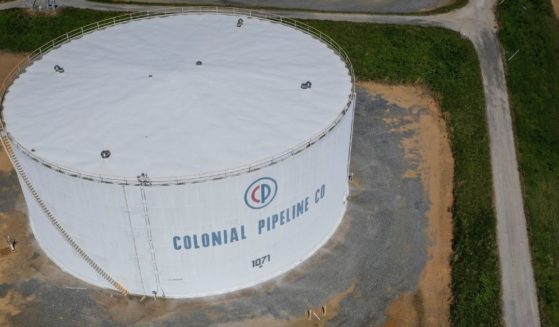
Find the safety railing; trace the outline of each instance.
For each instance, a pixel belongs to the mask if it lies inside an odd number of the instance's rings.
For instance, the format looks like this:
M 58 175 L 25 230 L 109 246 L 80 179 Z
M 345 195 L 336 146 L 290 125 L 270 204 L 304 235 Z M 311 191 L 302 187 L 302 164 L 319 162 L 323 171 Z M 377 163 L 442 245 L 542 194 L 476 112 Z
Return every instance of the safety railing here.
M 352 88 L 344 107 L 334 121 L 324 129 L 306 141 L 282 153 L 245 165 L 225 170 L 183 176 L 165 177 L 158 177 L 150 181 L 150 185 L 177 185 L 203 182 L 210 180 L 215 180 L 250 172 L 272 165 L 298 153 L 311 146 L 320 140 L 336 127 L 351 107 L 355 97 L 355 75 L 349 58 L 344 50 L 332 38 L 313 27 L 293 19 L 285 18 L 273 14 L 247 9 L 223 7 L 181 7 L 177 8 L 167 8 L 130 13 L 99 21 L 71 31 L 52 40 L 27 55 L 8 75 L 0 86 L 0 104 L 2 104 L 6 93 L 9 87 L 14 81 L 27 67 L 47 53 L 66 43 L 79 38 L 89 33 L 116 25 L 136 20 L 187 14 L 212 14 L 254 17 L 289 26 L 314 37 L 326 44 L 344 61 L 351 77 Z M 136 177 L 113 176 L 88 173 L 62 166 L 39 157 L 17 141 L 6 129 L 1 116 L 0 121 L 0 130 L 5 131 L 11 142 L 32 159 L 47 167 L 68 175 L 88 180 L 106 183 L 126 185 L 141 185 Z

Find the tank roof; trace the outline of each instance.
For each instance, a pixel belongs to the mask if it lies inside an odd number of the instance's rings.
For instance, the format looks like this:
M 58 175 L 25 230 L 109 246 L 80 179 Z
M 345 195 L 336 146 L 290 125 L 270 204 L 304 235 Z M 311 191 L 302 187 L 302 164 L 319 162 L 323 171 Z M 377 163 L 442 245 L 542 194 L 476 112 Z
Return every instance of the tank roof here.
M 11 85 L 3 103 L 6 127 L 12 137 L 35 156 L 69 169 L 105 176 L 136 176 L 146 172 L 151 178 L 192 175 L 223 171 L 262 161 L 293 149 L 315 138 L 329 128 L 341 114 L 351 96 L 353 81 L 346 63 L 337 53 L 317 38 L 286 25 L 259 18 L 229 15 L 203 14 L 190 14 L 137 20 L 99 30 L 68 42 L 46 54 L 30 66 Z

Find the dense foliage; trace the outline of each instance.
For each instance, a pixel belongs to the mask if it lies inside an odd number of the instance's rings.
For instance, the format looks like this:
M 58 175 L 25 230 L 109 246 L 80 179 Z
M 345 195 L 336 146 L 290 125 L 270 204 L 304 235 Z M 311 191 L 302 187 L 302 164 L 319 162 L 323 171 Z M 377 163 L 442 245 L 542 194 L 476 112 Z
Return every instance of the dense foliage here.
M 559 326 L 559 130 L 559 20 L 555 17 L 549 0 L 516 0 L 503 2 L 498 8 L 498 15 L 501 28 L 499 36 L 506 54 L 505 66 L 515 129 L 520 172 L 522 177 L 525 206 L 528 223 L 532 255 L 538 292 L 541 319 L 544 326 Z

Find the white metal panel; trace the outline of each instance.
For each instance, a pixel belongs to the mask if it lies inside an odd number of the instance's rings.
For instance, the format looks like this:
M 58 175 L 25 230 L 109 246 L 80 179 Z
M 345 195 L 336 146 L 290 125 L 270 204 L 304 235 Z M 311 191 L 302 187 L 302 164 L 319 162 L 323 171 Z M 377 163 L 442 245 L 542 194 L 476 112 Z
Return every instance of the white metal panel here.
M 15 152 L 34 188 L 63 227 L 82 249 L 100 266 L 118 281 L 126 279 L 133 285 L 140 284 L 135 252 L 124 200 L 122 187 L 118 185 L 93 182 L 65 175 L 48 168 L 32 160 L 16 148 Z M 104 287 L 108 286 L 105 280 L 84 261 L 61 236 L 38 207 L 34 198 L 30 195 L 22 182 L 29 211 L 31 225 L 40 245 L 53 260 L 65 270 L 91 283 Z
M 94 182 L 65 175 L 47 168 L 16 151 L 35 188 L 67 231 L 96 263 L 133 293 L 151 295 L 152 290 L 168 297 L 189 297 L 217 294 L 257 284 L 286 271 L 310 256 L 329 238 L 341 221 L 345 208 L 345 198 L 348 194 L 347 173 L 349 142 L 352 123 L 352 112 L 348 112 L 340 124 L 318 143 L 287 160 L 251 173 L 203 183 L 168 186 L 124 186 Z M 72 249 L 59 235 L 26 192 L 32 226 L 39 242 L 51 258 L 65 270 L 95 285 L 109 287 Z M 245 202 L 244 196 L 250 184 L 262 177 L 271 177 L 277 182 L 277 194 L 268 205 L 260 209 L 251 209 Z M 266 226 L 259 235 L 259 222 L 308 198 L 308 211 L 268 232 Z M 204 247 L 202 234 L 221 231 L 221 245 Z M 195 236 L 200 249 L 184 249 L 184 236 Z M 252 266 L 252 260 L 267 257 L 261 268 Z M 231 228 L 236 228 L 239 240 L 231 243 Z M 229 232 L 229 244 L 224 244 L 223 229 Z M 178 251 L 173 241 L 174 236 L 181 237 Z M 319 191 L 325 185 L 324 198 Z M 315 194 L 319 197 L 315 204 Z
M 345 208 L 345 198 L 348 194 L 347 173 L 349 142 L 351 126 L 351 112 L 335 130 L 314 146 L 287 160 L 256 172 L 205 183 L 178 186 L 146 188 L 150 206 L 154 247 L 156 251 L 161 285 L 167 297 L 187 297 L 217 294 L 257 284 L 286 271 L 310 256 L 329 238 L 341 221 Z M 248 185 L 262 177 L 271 177 L 278 183 L 277 195 L 269 205 L 261 209 L 251 209 L 245 203 L 243 198 Z M 258 222 L 307 198 L 309 202 L 308 211 L 287 223 L 276 225 L 275 229 L 259 233 Z M 217 245 L 203 246 L 202 235 L 227 230 L 235 227 L 240 235 L 243 228 L 245 238 L 233 243 Z M 199 248 L 185 250 L 183 242 L 179 241 L 180 250 L 174 249 L 173 236 L 197 236 Z M 262 268 L 252 267 L 252 261 L 262 257 L 267 257 Z M 324 198 L 315 203 L 315 192 L 325 185 Z
M 253 163 L 284 152 L 307 141 L 329 126 L 344 108 L 352 89 L 351 77 L 344 61 L 331 49 L 319 40 L 292 27 L 255 18 L 246 19 L 241 29 L 236 26 L 238 16 L 203 14 L 192 14 L 134 21 L 100 30 L 71 41 L 44 55 L 15 80 L 4 100 L 4 116 L 9 132 L 26 148 L 35 150 L 33 154 L 65 168 L 94 174 L 134 177 L 143 172 L 149 172 L 152 178 L 192 175 L 225 170 Z M 103 160 L 99 154 L 106 148 L 113 153 L 109 159 Z M 62 74 L 54 72 L 53 65 L 62 65 L 66 71 Z M 306 81 L 312 81 L 312 88 L 304 90 L 299 86 Z M 199 60 L 204 63 L 200 67 L 194 64 Z

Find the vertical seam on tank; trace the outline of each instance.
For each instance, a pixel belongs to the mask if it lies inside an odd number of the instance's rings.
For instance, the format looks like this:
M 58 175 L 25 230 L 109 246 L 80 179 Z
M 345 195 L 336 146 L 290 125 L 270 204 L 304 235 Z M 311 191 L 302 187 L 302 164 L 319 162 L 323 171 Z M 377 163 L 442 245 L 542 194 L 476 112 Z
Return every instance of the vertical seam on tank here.
M 351 100 L 352 102 L 350 106 L 351 114 L 351 120 L 350 124 L 351 126 L 350 131 L 349 150 L 347 164 L 347 177 L 348 179 L 351 173 L 350 171 L 351 167 L 350 168 L 351 160 L 351 154 L 353 138 L 354 121 L 356 98 L 356 94 L 354 91 L 352 94 L 352 98 Z
M 152 262 L 156 280 L 157 291 L 162 290 L 160 285 L 160 281 L 158 269 L 153 241 L 152 236 L 147 202 L 147 198 L 145 192 L 145 188 L 142 186 L 140 186 L 141 196 L 142 204 L 143 202 L 145 222 L 148 240 L 149 245 L 151 254 Z
M 131 211 L 129 207 L 128 202 L 126 190 L 125 186 L 124 185 L 122 186 L 126 208 L 130 229 L 131 234 L 135 253 L 135 255 L 138 267 L 139 274 L 141 282 L 143 293 L 146 294 L 145 286 L 141 268 L 136 241 L 135 236 L 134 229 L 132 224 Z

